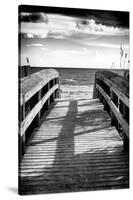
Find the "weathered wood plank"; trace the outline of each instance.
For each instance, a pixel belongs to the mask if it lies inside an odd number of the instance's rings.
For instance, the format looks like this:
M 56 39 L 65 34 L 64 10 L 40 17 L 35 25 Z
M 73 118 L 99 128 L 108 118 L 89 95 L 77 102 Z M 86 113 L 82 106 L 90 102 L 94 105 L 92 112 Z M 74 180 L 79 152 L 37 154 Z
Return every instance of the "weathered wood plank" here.
M 118 75 L 118 74 L 113 72 L 104 70 L 105 71 L 100 71 L 96 72 L 96 79 L 100 79 L 104 81 L 111 89 L 111 87 L 113 88 L 118 92 L 119 90 L 119 94 L 125 95 L 124 96 L 129 98 L 129 83 L 127 79 L 123 79 L 125 78 Z
M 33 74 L 21 79 L 20 82 L 20 105 L 21 105 L 25 102 L 27 101 L 37 92 L 45 85 L 51 80 L 58 77 L 59 75 L 57 71 L 53 69 L 47 69 L 45 70 L 41 70 L 41 72 L 36 72 L 38 73 Z
M 127 97 L 120 91 L 119 90 L 118 88 L 111 87 L 110 90 L 112 90 L 119 98 L 129 109 L 129 98 Z
M 128 153 L 123 151 L 123 142 L 116 129 L 110 126 L 110 116 L 103 110 L 103 106 L 96 100 L 74 100 L 58 101 L 55 102 L 52 108 L 41 120 L 41 126 L 36 128 L 34 131 L 33 136 L 27 145 L 26 152 L 20 165 L 19 173 L 21 182 L 21 192 L 24 194 L 63 192 L 105 189 L 128 188 L 129 186 L 129 160 Z

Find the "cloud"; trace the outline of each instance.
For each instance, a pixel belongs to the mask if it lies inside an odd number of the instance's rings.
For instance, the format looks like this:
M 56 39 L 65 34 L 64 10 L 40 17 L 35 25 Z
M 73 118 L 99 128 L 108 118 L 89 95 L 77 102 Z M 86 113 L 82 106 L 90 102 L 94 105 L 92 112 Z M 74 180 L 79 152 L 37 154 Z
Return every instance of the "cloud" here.
M 25 14 L 22 13 L 19 17 L 19 22 L 26 22 L 41 23 L 46 23 L 47 25 L 48 21 L 48 16 L 46 14 L 42 13 L 31 13 L 27 14 L 29 13 Z
M 30 38 L 34 38 L 34 35 L 29 33 L 28 33 L 24 35 L 26 36 L 24 37 Z
M 43 44 L 33 43 L 35 44 L 28 44 L 25 46 L 31 47 L 29 46 L 38 47 L 43 47 Z
M 21 32 L 23 33 L 19 33 L 19 38 L 23 39 L 24 38 L 35 38 L 37 36 L 33 35 L 35 34 L 29 33 Z
M 129 12 L 113 11 L 104 11 L 106 10 L 102 11 L 98 10 L 96 11 L 92 11 L 88 17 L 89 18 L 93 18 L 95 20 L 97 24 L 101 24 L 100 23 L 107 26 L 119 27 L 128 29 L 129 27 Z
M 43 23 L 27 23 L 23 22 L 21 25 L 20 32 L 21 38 L 32 38 L 30 37 L 35 38 L 46 38 L 48 34 L 48 31 L 45 27 Z
M 87 30 L 88 34 L 90 32 L 95 33 L 99 33 L 103 34 L 101 33 L 112 34 L 117 34 L 121 32 L 121 29 L 117 27 L 109 26 L 101 24 L 100 22 L 98 25 L 94 19 L 81 19 L 76 22 L 77 27 L 79 30 L 83 30 L 85 33 Z
M 113 26 L 107 24 L 102 24 L 102 21 L 95 19 L 92 15 L 92 18 L 84 17 L 75 17 L 65 16 L 57 14 L 47 14 L 47 15 L 43 13 L 22 13 L 21 16 L 22 16 L 21 25 L 21 32 L 25 33 L 30 34 L 37 38 L 46 38 L 48 37 L 58 39 L 72 38 L 73 39 L 83 39 L 92 37 L 91 35 L 95 36 L 102 35 L 129 35 L 129 29 Z M 113 19 L 108 17 L 108 23 L 110 19 L 113 25 Z M 32 23 L 35 22 L 37 23 Z M 103 22 L 104 23 L 104 19 Z
M 72 35 L 72 31 L 65 29 L 67 30 L 63 29 L 58 30 L 54 29 L 55 30 L 51 29 L 50 30 L 48 33 L 48 37 L 52 38 L 61 39 L 66 39 L 64 38 L 68 37 Z
M 75 18 L 54 14 L 47 14 L 48 20 L 49 18 L 48 23 L 42 23 L 43 21 L 44 20 L 31 20 L 31 14 L 25 13 L 27 14 L 22 14 L 21 26 L 20 31 L 24 33 L 30 33 L 37 37 L 43 38 L 50 37 L 56 38 L 59 39 L 63 39 L 71 34 L 72 33 L 70 32 L 75 30 Z M 27 20 L 27 16 L 29 17 Z M 33 23 L 33 21 L 35 22 L 37 23 Z M 45 22 L 45 19 L 44 21 Z

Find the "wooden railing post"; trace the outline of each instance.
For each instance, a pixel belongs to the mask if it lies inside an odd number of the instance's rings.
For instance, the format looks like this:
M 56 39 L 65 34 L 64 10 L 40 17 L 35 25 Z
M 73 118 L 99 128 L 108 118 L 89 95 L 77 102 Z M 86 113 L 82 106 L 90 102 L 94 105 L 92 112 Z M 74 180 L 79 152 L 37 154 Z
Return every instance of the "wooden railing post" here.
M 25 103 L 24 101 L 22 108 L 22 119 L 25 119 Z M 25 133 L 22 138 L 23 144 L 25 144 L 25 140 L 26 138 Z
M 55 93 L 54 91 L 51 97 L 51 102 L 54 102 L 55 97 Z M 55 84 L 55 79 L 53 79 L 52 84 L 52 88 Z
M 57 84 L 59 84 L 58 87 L 59 98 L 61 98 L 61 94 L 60 83 L 60 77 L 58 77 L 58 79 L 59 83 Z
M 53 97 L 53 101 L 54 101 L 56 97 L 55 92 L 54 90 Z M 53 86 L 56 84 L 55 79 L 53 79 Z
M 103 98 L 104 110 L 108 111 L 108 105 L 105 99 Z
M 120 112 L 120 100 L 118 96 L 118 109 Z
M 95 75 L 95 79 L 93 91 L 93 99 L 97 98 L 98 97 L 98 93 L 96 87 L 97 82 L 96 73 Z
M 123 149 L 124 151 L 128 151 L 129 149 L 129 140 L 127 136 L 126 137 L 126 133 L 122 130 L 123 144 Z M 125 106 L 123 103 L 122 110 L 122 114 L 124 119 L 126 119 L 126 111 Z
M 127 118 L 126 107 L 123 103 L 123 117 L 126 119 Z
M 129 140 L 124 132 L 123 133 L 123 149 L 124 151 L 128 151 L 129 149 Z
M 101 93 L 100 96 L 100 101 L 103 105 L 103 99 L 104 99 Z
M 47 101 L 47 108 L 49 108 L 51 102 L 50 101 L 50 96 Z M 48 82 L 48 92 L 50 89 L 50 82 Z
M 111 126 L 114 126 L 115 122 L 115 117 L 111 109 L 110 110 L 111 122 Z M 110 96 L 112 102 L 113 100 L 113 92 L 110 88 Z
M 19 140 L 19 144 L 20 158 L 21 160 L 21 156 L 24 154 L 25 150 L 26 137 L 25 132 L 22 136 L 21 133 L 21 125 L 20 127 Z M 22 120 L 26 119 L 25 118 L 25 101 L 22 106 L 22 113 L 19 114 L 22 114 Z
M 41 110 L 40 110 L 37 115 L 36 120 L 37 125 L 39 128 L 40 124 L 41 112 Z M 42 101 L 41 100 L 41 89 L 38 93 L 38 102 Z
M 120 133 L 122 132 L 122 130 L 121 126 L 119 122 L 117 122 L 117 128 Z M 118 96 L 117 95 L 118 100 L 117 101 L 117 106 L 120 113 L 120 100 Z
M 56 97 L 59 98 L 61 97 L 61 93 L 60 84 L 60 78 L 59 77 L 57 78 L 58 88 L 56 92 Z

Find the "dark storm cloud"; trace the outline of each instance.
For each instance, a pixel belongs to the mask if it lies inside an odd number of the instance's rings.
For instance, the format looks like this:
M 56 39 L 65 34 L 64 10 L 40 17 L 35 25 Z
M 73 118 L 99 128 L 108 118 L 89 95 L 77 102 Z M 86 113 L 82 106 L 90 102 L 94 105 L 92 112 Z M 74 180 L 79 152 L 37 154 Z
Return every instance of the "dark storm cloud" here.
M 94 11 L 90 13 L 89 17 L 93 18 L 96 22 L 97 23 L 101 23 L 105 25 L 118 27 L 129 28 L 129 14 L 128 12 L 116 11 Z
M 26 14 L 24 15 L 20 14 L 19 17 L 19 22 L 26 22 L 41 23 L 48 23 L 48 18 L 46 14 L 42 13 L 29 13 L 31 14 Z
M 98 24 L 100 23 L 104 25 L 117 27 L 128 28 L 129 28 L 129 12 L 121 11 L 117 11 L 99 10 L 85 9 L 67 8 L 52 7 L 42 6 L 41 6 L 22 5 L 19 8 L 19 12 L 40 12 L 48 13 L 65 15 L 69 16 L 82 18 L 84 20 L 82 21 L 85 25 L 86 21 L 86 19 L 94 19 Z

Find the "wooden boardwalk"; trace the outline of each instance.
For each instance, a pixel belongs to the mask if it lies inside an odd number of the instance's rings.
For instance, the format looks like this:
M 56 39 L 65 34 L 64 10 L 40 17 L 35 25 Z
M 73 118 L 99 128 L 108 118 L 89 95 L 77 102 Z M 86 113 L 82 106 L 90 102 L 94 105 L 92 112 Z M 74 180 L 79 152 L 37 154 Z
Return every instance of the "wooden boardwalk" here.
M 129 188 L 129 162 L 128 153 L 123 151 L 123 142 L 116 129 L 110 125 L 110 118 L 106 111 L 104 111 L 103 106 L 98 99 L 76 99 L 58 99 L 42 118 L 40 127 L 36 128 L 35 129 L 31 139 L 27 145 L 25 154 L 20 165 L 19 176 L 20 176 L 21 192 L 23 194 L 34 194 L 63 192 L 82 191 L 108 189 Z

